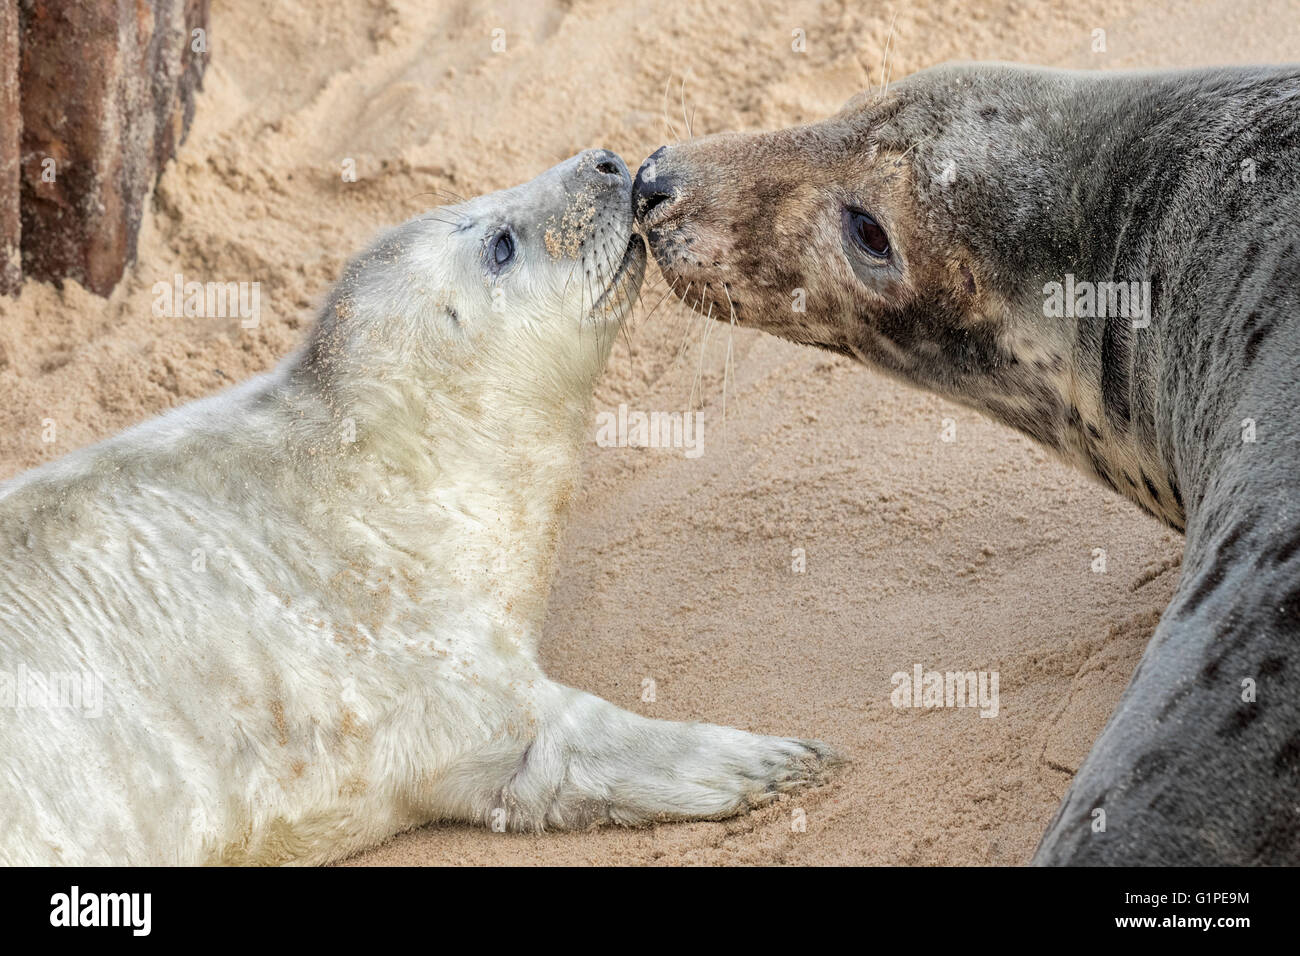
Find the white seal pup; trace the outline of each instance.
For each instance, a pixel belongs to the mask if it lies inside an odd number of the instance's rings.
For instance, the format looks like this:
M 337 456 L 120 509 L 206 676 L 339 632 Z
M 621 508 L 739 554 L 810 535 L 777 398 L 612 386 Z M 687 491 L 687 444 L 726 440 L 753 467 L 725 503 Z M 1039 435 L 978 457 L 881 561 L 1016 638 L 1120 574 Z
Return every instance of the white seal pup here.
M 822 745 L 708 725 L 647 719 L 545 677 L 536 649 L 563 515 L 574 492 L 595 381 L 643 276 L 646 249 L 632 229 L 631 177 L 616 154 L 588 150 L 522 186 L 445 208 L 391 230 L 347 267 L 304 347 L 274 371 L 15 478 L 0 493 L 0 864 L 324 863 L 433 819 L 478 821 L 500 830 L 726 816 L 817 777 L 831 756 Z

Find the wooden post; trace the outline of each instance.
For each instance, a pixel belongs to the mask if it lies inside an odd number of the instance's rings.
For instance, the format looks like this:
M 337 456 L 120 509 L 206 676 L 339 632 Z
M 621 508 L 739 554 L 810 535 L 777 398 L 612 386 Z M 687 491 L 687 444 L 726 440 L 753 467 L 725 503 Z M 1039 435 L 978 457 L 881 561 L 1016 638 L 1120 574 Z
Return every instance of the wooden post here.
M 162 169 L 186 134 L 206 61 L 207 0 L 22 0 L 20 19 L 22 150 L 21 201 L 23 270 L 28 277 L 50 280 L 73 278 L 100 295 L 109 294 L 135 255 L 138 232 L 146 201 Z
M 20 155 L 21 123 L 19 89 L 19 17 L 16 3 L 5 0 L 0 5 L 0 296 L 14 292 L 21 282 Z

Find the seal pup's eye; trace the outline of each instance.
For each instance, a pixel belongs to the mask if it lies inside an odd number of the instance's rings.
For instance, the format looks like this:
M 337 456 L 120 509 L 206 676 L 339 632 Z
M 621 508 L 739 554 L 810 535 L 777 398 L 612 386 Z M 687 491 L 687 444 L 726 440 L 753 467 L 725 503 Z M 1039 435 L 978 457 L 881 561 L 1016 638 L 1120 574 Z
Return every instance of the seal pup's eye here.
M 890 252 L 890 243 L 886 232 L 872 216 L 864 211 L 850 207 L 845 210 L 845 225 L 855 245 L 871 257 L 882 260 L 889 258 Z
M 515 256 L 515 245 L 511 234 L 507 231 L 499 234 L 493 239 L 489 248 L 489 262 L 497 271 L 509 264 Z

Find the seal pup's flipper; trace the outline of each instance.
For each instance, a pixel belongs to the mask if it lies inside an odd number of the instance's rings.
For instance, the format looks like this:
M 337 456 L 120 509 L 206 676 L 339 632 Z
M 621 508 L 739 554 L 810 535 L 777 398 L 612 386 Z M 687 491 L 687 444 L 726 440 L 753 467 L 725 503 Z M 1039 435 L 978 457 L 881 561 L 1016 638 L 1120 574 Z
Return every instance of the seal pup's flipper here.
M 519 703 L 535 732 L 531 737 L 493 740 L 449 770 L 433 797 L 435 813 L 480 820 L 495 829 L 528 831 L 581 828 L 602 824 L 641 825 L 659 821 L 721 818 L 772 801 L 780 793 L 824 781 L 840 759 L 822 742 L 760 735 L 714 724 L 653 719 L 630 712 L 592 694 L 549 681 L 536 687 Z

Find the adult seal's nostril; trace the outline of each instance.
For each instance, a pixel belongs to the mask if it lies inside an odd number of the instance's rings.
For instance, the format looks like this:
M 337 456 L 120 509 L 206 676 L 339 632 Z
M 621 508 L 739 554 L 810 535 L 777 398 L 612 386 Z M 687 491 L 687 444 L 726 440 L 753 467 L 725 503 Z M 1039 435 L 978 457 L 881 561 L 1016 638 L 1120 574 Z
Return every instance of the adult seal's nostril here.
M 644 220 L 652 210 L 674 199 L 677 193 L 678 179 L 664 167 L 669 147 L 663 145 L 651 155 L 640 167 L 633 184 L 632 196 L 635 216 L 639 220 Z

